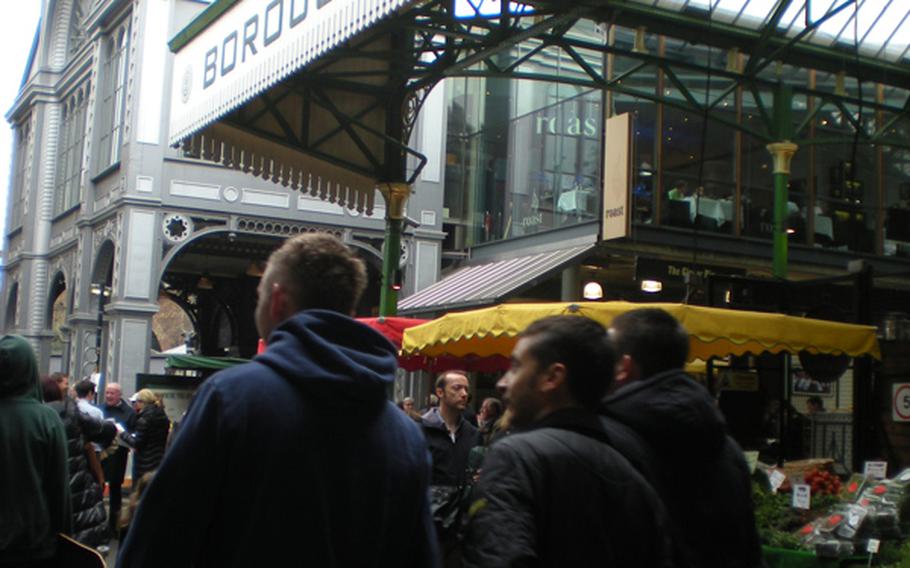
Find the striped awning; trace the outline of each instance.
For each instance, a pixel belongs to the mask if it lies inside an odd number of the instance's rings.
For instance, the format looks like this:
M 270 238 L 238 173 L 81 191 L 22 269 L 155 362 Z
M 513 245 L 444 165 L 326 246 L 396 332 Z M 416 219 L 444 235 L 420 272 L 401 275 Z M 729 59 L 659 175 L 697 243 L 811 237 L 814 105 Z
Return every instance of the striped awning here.
M 548 278 L 571 262 L 578 260 L 594 248 L 593 243 L 463 267 L 429 287 L 400 301 L 398 305 L 399 313 L 428 313 L 497 303 L 507 296 L 528 288 L 542 280 Z

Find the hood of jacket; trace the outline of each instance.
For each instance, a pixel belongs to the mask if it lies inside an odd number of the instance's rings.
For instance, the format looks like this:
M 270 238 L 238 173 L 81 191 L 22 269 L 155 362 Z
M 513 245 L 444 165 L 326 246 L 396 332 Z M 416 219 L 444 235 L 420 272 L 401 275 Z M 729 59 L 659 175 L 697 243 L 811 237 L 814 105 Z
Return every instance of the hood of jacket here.
M 38 377 L 37 364 L 33 349 L 26 339 L 20 336 L 12 335 L 5 335 L 0 340 L 0 398 L 8 398 L 20 396 L 26 396 L 42 402 L 43 398 Z
M 688 459 L 711 456 L 722 450 L 726 439 L 726 424 L 713 399 L 705 388 L 680 370 L 673 370 L 627 385 L 605 399 L 603 403 L 603 412 L 630 427 L 659 452 Z
M 380 332 L 337 312 L 313 309 L 300 312 L 281 323 L 268 337 L 268 349 L 253 360 L 271 368 L 285 379 L 315 398 L 325 407 L 334 407 L 386 401 L 387 390 L 393 384 L 397 367 L 397 350 Z

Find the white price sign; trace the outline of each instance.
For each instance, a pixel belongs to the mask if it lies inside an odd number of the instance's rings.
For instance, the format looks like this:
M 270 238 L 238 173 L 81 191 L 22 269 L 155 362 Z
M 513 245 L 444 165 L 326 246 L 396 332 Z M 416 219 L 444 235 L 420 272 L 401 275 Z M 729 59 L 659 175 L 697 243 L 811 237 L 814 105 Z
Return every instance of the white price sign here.
M 769 476 L 769 480 L 773 493 L 777 493 L 778 489 L 779 489 L 786 479 L 786 475 L 779 470 L 774 469 L 776 470 L 772 470 Z
M 876 479 L 887 479 L 887 461 L 866 461 L 864 464 L 864 476 Z
M 893 385 L 892 410 L 892 419 L 896 422 L 910 422 L 910 383 L 899 383 Z
M 792 504 L 794 508 L 809 510 L 810 509 L 811 497 L 811 489 L 809 485 L 803 484 L 793 485 Z

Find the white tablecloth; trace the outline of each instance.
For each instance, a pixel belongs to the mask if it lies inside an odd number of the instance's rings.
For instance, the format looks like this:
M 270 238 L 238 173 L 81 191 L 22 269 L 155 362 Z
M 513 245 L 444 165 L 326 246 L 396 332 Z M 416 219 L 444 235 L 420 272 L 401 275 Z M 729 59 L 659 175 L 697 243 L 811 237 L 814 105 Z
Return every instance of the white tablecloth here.
M 817 234 L 823 235 L 833 240 L 833 222 L 831 217 L 822 215 L 815 215 L 815 227 L 814 232 Z
M 706 197 L 698 197 L 691 196 L 684 199 L 690 203 L 690 220 L 694 221 L 697 214 L 716 220 L 718 226 L 728 221 L 733 221 L 733 205 L 732 201 L 728 200 L 715 199 Z
M 587 213 L 588 198 L 591 192 L 581 189 L 564 191 L 559 197 L 557 204 L 557 211 L 561 213 L 569 213 L 582 214 Z

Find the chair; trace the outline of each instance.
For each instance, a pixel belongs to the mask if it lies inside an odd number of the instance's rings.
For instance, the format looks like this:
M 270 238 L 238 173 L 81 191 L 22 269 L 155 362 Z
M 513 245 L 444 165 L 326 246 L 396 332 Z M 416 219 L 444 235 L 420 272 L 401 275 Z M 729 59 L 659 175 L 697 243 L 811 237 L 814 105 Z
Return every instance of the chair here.
M 711 217 L 705 216 L 707 215 L 697 214 L 695 220 L 695 226 L 700 230 L 716 231 L 718 228 L 717 220 Z
M 691 227 L 692 223 L 690 215 L 690 204 L 688 201 L 674 200 L 671 199 L 666 202 L 667 208 L 667 224 L 674 226 L 687 227 Z

